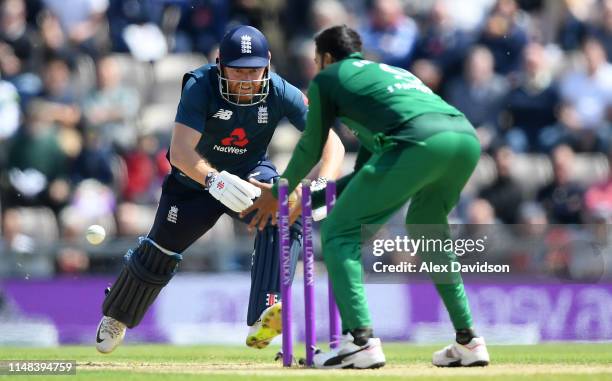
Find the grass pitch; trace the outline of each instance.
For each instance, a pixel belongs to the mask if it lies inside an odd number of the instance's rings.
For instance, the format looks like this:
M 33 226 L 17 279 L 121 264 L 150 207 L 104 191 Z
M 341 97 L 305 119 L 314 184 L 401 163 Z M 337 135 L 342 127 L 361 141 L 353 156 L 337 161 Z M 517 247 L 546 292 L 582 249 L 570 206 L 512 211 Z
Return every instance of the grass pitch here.
M 485 368 L 436 368 L 430 364 L 432 352 L 440 347 L 386 343 L 384 348 L 388 364 L 383 368 L 375 370 L 346 370 L 320 371 L 296 366 L 290 369 L 283 369 L 280 363 L 273 360 L 278 347 L 256 350 L 244 347 L 208 346 L 179 347 L 164 345 L 126 345 L 118 348 L 112 355 L 99 355 L 93 346 L 68 346 L 46 349 L 0 347 L 0 360 L 30 359 L 77 360 L 77 376 L 0 376 L 0 380 L 9 377 L 19 380 L 124 380 L 128 381 L 187 380 L 284 380 L 290 378 L 306 380 L 378 380 L 463 381 L 486 380 L 505 381 L 512 380 L 589 381 L 612 380 L 612 344 L 580 344 L 570 343 L 529 346 L 489 346 L 492 364 Z M 297 351 L 296 356 L 303 356 L 303 351 Z

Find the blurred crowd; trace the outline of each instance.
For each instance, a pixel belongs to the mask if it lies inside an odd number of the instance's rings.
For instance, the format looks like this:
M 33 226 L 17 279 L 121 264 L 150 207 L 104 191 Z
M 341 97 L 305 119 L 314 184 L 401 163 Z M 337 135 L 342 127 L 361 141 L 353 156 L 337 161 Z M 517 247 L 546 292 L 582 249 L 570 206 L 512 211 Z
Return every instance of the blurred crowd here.
M 119 0 L 0 0 L 0 208 L 1 212 L 0 275 L 18 272 L 25 259 L 47 251 L 56 254 L 53 260 L 30 265 L 40 274 L 87 271 L 93 267 L 82 240 L 84 228 L 94 223 L 104 226 L 111 238 L 130 238 L 146 234 L 154 216 L 160 185 L 170 166 L 165 157 L 180 92 L 181 73 L 216 59 L 217 44 L 227 29 L 236 24 L 256 25 L 270 40 L 273 69 L 304 91 L 315 72 L 313 35 L 323 28 L 344 22 L 361 32 L 366 57 L 411 70 L 433 90 L 465 113 L 476 127 L 483 147 L 483 159 L 452 219 L 462 223 L 605 224 L 612 219 L 612 64 L 612 0 Z M 210 241 L 246 234 L 241 226 L 225 220 Z M 357 149 L 357 142 L 341 124 L 336 126 L 350 154 Z M 272 153 L 286 156 L 296 139 L 281 140 Z M 250 246 L 235 254 L 241 258 L 250 253 Z M 204 261 L 193 268 L 216 267 Z

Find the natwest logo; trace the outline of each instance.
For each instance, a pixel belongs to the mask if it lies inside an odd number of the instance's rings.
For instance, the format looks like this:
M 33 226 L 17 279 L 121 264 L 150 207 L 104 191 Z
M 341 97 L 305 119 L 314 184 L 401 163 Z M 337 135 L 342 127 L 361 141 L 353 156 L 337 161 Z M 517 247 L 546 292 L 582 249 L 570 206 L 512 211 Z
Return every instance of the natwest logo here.
M 231 132 L 229 137 L 223 138 L 221 141 L 221 145 L 214 145 L 213 149 L 220 152 L 235 154 L 241 155 L 247 152 L 247 149 L 241 147 L 245 147 L 249 142 L 246 136 L 246 131 L 242 128 L 236 128 Z
M 246 137 L 246 133 L 243 128 L 236 128 L 231 132 L 230 136 L 221 140 L 221 144 L 224 146 L 229 146 L 231 145 L 239 147 L 243 147 L 247 145 L 249 141 Z

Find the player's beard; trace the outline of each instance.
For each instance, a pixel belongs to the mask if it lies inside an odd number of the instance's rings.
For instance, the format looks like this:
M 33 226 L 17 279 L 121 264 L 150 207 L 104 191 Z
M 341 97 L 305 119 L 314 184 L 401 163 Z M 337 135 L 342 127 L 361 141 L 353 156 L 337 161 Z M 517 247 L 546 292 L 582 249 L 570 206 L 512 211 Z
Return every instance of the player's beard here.
M 250 103 L 253 97 L 259 93 L 263 84 L 260 82 L 251 83 L 250 87 L 246 88 L 240 82 L 236 81 L 229 80 L 228 84 L 231 94 L 237 94 L 246 93 L 249 95 L 232 95 L 237 103 Z

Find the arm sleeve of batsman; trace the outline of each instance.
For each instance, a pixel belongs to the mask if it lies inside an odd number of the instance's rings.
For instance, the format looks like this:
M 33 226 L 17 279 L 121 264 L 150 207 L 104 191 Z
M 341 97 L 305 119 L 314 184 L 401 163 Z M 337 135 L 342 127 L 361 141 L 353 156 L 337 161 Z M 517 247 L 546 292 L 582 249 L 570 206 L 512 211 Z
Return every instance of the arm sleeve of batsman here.
M 183 88 L 181 98 L 176 112 L 175 122 L 185 125 L 201 133 L 205 129 L 208 102 L 205 101 L 205 96 L 207 87 L 200 86 L 196 78 L 188 74 L 183 78 Z

